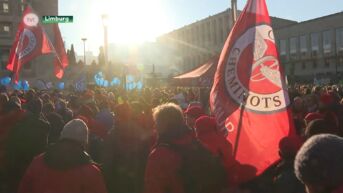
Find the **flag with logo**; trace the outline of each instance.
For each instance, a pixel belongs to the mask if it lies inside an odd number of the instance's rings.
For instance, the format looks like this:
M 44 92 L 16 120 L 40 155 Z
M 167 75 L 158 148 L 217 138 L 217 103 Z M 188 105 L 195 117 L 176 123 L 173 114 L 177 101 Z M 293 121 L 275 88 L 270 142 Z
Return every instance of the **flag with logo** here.
M 265 0 L 248 0 L 247 4 L 233 28 L 225 44 L 220 57 L 210 97 L 211 110 L 216 117 L 218 125 L 223 133 L 227 136 L 227 140 L 234 146 L 236 160 L 242 164 L 250 166 L 255 168 L 257 172 L 244 176 L 243 172 L 235 174 L 237 181 L 245 181 L 264 172 L 267 168 L 279 159 L 278 150 L 278 143 L 284 137 L 294 135 L 294 130 L 291 113 L 289 106 L 289 100 L 283 72 L 280 64 L 273 31 Z
M 23 65 L 40 55 L 44 54 L 53 53 L 53 48 L 44 30 L 39 23 L 39 17 L 34 12 L 30 6 L 27 6 L 25 10 L 21 21 L 18 27 L 18 30 L 13 44 L 10 52 L 8 64 L 6 68 L 14 73 L 13 81 L 17 82 L 19 78 L 19 73 Z

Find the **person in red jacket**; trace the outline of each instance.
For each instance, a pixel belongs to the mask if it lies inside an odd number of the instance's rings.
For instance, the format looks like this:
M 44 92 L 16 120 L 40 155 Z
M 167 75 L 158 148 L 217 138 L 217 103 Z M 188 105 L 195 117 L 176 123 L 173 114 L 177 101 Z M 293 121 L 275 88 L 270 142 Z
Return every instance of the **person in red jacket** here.
M 167 147 L 162 146 L 158 146 L 150 153 L 146 169 L 145 176 L 144 193 L 186 193 L 185 188 L 179 174 L 182 162 L 182 158 L 178 153 Z M 158 135 L 158 143 L 185 145 L 190 144 L 193 138 L 191 130 L 187 127 L 185 127 L 185 123 L 182 111 L 180 107 L 172 103 L 159 106 L 154 109 L 153 115 Z
M 84 150 L 88 140 L 88 129 L 86 124 L 80 119 L 74 119 L 66 124 L 62 130 L 60 140 L 54 145 L 49 148 L 45 153 L 40 155 L 33 160 L 30 165 L 21 181 L 18 193 L 49 193 L 53 192 L 78 193 L 107 193 L 104 181 L 101 173 L 98 167 L 93 162 L 89 156 Z
M 228 174 L 230 169 L 234 164 L 235 160 L 232 154 L 233 148 L 232 150 L 232 146 L 225 138 L 225 137 L 217 132 L 217 126 L 216 121 L 214 117 L 205 116 L 201 116 L 200 118 L 195 121 L 196 135 L 197 139 L 206 147 L 210 150 L 212 154 L 219 157 L 223 163 L 227 170 Z

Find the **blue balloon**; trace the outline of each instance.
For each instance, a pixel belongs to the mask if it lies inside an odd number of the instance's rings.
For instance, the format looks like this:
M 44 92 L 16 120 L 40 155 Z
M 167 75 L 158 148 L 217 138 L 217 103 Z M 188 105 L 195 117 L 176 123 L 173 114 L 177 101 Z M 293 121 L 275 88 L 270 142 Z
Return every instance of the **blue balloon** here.
M 61 83 L 58 83 L 57 87 L 59 88 L 57 89 L 63 90 L 65 86 L 65 83 L 64 82 L 60 82 Z
M 24 80 L 26 81 L 22 81 L 22 88 L 24 91 L 28 91 L 30 88 L 28 81 Z
M 106 80 L 104 80 L 103 86 L 106 87 L 110 86 L 109 85 L 109 82 Z
M 134 77 L 132 75 L 128 75 L 127 78 L 127 82 L 133 82 L 134 81 Z
M 11 82 L 11 78 L 9 77 L 5 77 L 1 79 L 1 84 L 5 86 L 9 85 Z
M 18 81 L 18 83 L 14 83 L 13 86 L 14 89 L 17 90 L 21 90 L 22 88 L 22 81 Z
M 111 83 L 111 86 L 120 85 L 120 79 L 115 77 L 115 79 L 114 77 Z
M 143 90 L 143 85 L 142 81 L 138 81 L 136 85 L 137 89 L 141 90 L 142 88 Z

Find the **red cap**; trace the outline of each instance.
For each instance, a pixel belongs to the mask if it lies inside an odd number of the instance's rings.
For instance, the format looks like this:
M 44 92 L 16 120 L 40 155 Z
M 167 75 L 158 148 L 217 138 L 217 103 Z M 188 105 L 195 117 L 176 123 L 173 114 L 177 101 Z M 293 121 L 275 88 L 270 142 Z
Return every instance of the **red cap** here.
M 306 124 L 307 124 L 314 120 L 319 119 L 324 119 L 324 116 L 321 114 L 316 112 L 314 113 L 308 113 L 305 118 Z
M 217 125 L 216 121 L 214 117 L 204 116 L 202 116 L 196 120 L 195 124 L 196 132 L 211 131 L 211 130 L 214 131 L 216 130 Z
M 299 139 L 301 138 L 295 137 L 284 137 L 284 138 L 280 140 L 279 145 L 280 152 L 284 155 L 282 156 L 295 156 L 298 151 L 301 147 L 303 143 L 304 142 Z
M 320 98 L 320 102 L 324 105 L 332 105 L 334 102 L 335 101 L 333 95 L 331 94 L 324 93 L 326 94 L 322 94 Z
M 193 117 L 193 118 L 197 119 L 202 116 L 206 114 L 205 113 L 203 109 L 201 107 L 197 106 L 192 106 L 194 107 L 187 108 L 185 112 L 183 112 L 189 116 Z

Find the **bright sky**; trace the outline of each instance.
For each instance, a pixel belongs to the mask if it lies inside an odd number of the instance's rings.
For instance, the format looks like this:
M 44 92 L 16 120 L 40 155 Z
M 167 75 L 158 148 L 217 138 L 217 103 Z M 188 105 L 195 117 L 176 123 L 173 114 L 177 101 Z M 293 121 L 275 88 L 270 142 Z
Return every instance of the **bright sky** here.
M 105 13 L 109 14 L 109 42 L 124 43 L 137 43 L 147 41 L 151 41 L 158 36 L 186 25 L 223 11 L 228 8 L 230 4 L 230 0 L 71 0 L 59 0 L 59 15 L 74 15 L 74 24 L 60 24 L 62 31 L 62 35 L 68 47 L 73 43 L 77 52 L 82 55 L 83 49 L 83 44 L 80 38 L 87 37 L 86 47 L 96 55 L 98 54 L 99 46 L 103 45 L 103 30 L 102 26 L 101 15 Z M 274 16 L 298 21 L 302 21 L 319 17 L 343 11 L 343 0 L 267 0 L 270 15 Z M 238 8 L 243 10 L 246 0 L 238 0 Z

